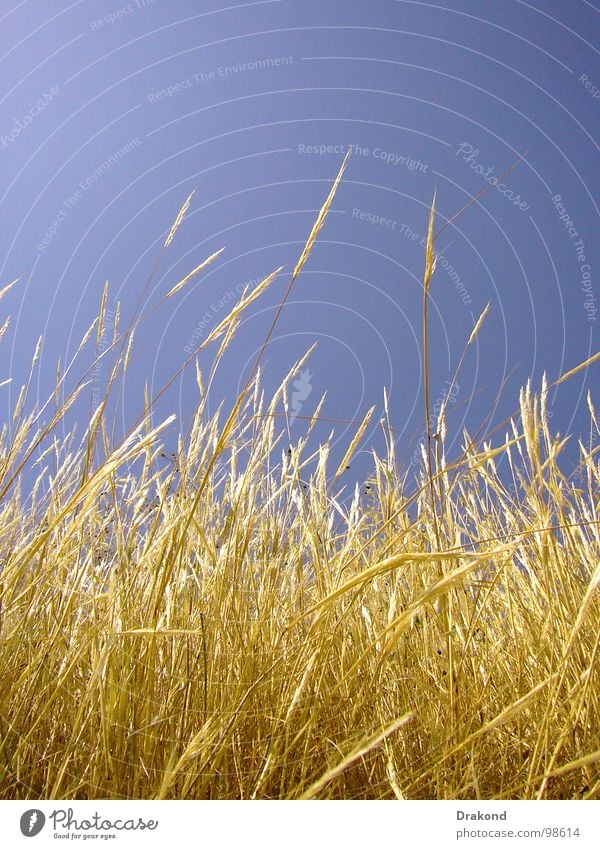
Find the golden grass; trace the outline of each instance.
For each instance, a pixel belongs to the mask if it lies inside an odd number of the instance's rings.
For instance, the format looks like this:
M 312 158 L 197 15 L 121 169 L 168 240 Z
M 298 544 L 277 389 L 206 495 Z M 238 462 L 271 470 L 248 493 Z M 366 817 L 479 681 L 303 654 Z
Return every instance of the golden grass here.
M 328 444 L 311 452 L 309 430 L 288 452 L 274 414 L 286 394 L 287 380 L 267 403 L 260 389 L 260 357 L 230 416 L 205 414 L 207 393 L 198 370 L 199 406 L 189 433 L 181 435 L 175 463 L 164 468 L 160 427 L 150 426 L 153 399 L 147 399 L 145 415 L 121 443 L 110 442 L 105 403 L 126 369 L 132 337 L 147 312 L 120 335 L 116 322 L 111 350 L 116 360 L 101 403 L 78 446 L 54 437 L 53 430 L 86 385 L 82 378 L 43 424 L 50 402 L 62 398 L 73 363 L 63 373 L 47 406 L 27 414 L 25 389 L 0 444 L 0 793 L 3 798 L 600 798 L 599 553 L 597 448 L 582 445 L 577 478 L 564 476 L 559 457 L 566 440 L 550 434 L 544 384 L 537 396 L 526 386 L 504 443 L 479 445 L 465 433 L 463 454 L 448 463 L 444 453 L 445 410 L 434 436 L 428 423 L 423 468 L 411 489 L 398 467 L 391 439 L 387 457 L 374 456 L 370 491 L 343 505 L 337 479 L 360 442 L 361 425 L 341 465 L 330 470 Z M 247 294 L 209 339 L 220 339 L 208 386 L 245 307 L 261 292 Z M 28 502 L 19 487 L 39 453 L 54 472 L 46 495 L 39 479 Z M 434 261 L 432 211 L 424 281 L 424 343 L 428 344 L 427 300 Z M 295 281 L 332 203 L 338 177 L 291 278 Z M 162 248 L 169 247 L 190 203 L 187 199 Z M 107 294 L 103 294 L 96 338 L 100 339 Z M 591 428 L 598 430 L 590 398 Z M 172 297 L 192 274 L 168 292 Z

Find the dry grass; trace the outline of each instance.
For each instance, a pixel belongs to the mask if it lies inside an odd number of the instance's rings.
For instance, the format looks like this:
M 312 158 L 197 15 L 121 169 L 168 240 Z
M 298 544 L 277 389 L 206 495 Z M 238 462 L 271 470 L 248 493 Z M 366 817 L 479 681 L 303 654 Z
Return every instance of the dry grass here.
M 599 550 L 597 451 L 582 446 L 577 480 L 559 469 L 563 440 L 551 435 L 545 410 L 546 387 L 520 394 L 520 412 L 500 445 L 476 444 L 465 433 L 463 455 L 446 463 L 444 410 L 435 437 L 428 426 L 422 474 L 411 490 L 398 469 L 391 439 L 387 457 L 374 457 L 370 492 L 343 504 L 337 496 L 339 471 L 330 467 L 327 444 L 311 455 L 310 430 L 288 451 L 274 411 L 285 396 L 287 381 L 268 403 L 262 398 L 259 361 L 229 417 L 205 414 L 206 392 L 202 389 L 193 426 L 181 437 L 175 463 L 164 466 L 161 428 L 151 429 L 149 398 L 145 417 L 121 444 L 111 444 L 103 402 L 79 443 L 54 439 L 53 430 L 86 384 L 80 381 L 52 415 L 52 404 L 26 415 L 25 392 L 0 446 L 0 796 L 9 798 L 600 798 Z M 131 335 L 145 317 L 138 314 L 124 333 L 114 328 L 115 367 L 108 380 L 105 400 L 117 390 L 129 356 Z M 20 494 L 20 481 L 41 449 L 54 471 L 48 494 L 39 484 L 28 502 Z M 253 291 L 200 346 L 219 340 L 215 370 Z M 434 260 L 432 215 L 425 273 L 424 328 L 427 341 L 426 304 Z M 331 192 L 293 275 L 299 274 L 334 196 Z M 63 398 L 69 370 L 57 379 L 56 399 Z M 164 243 L 167 250 L 186 212 L 185 206 Z M 342 468 L 360 441 L 354 438 Z M 510 473 L 497 473 L 500 457 Z M 100 337 L 105 295 L 95 338 Z M 590 399 L 591 428 L 598 430 Z

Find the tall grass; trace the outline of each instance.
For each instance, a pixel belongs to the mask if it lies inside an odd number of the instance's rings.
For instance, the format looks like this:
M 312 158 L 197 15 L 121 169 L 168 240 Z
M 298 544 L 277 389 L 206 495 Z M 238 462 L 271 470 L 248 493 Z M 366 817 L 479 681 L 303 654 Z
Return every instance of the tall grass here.
M 58 376 L 54 402 L 25 414 L 26 389 L 0 444 L 0 793 L 3 798 L 600 798 L 599 553 L 597 449 L 583 446 L 576 479 L 561 471 L 562 440 L 548 428 L 545 382 L 536 395 L 527 385 L 504 442 L 480 444 L 465 432 L 461 456 L 446 460 L 444 409 L 433 434 L 426 409 L 427 435 L 419 478 L 409 483 L 399 467 L 386 421 L 387 456 L 374 456 L 368 496 L 357 490 L 350 504 L 339 497 L 341 473 L 359 445 L 367 423 L 360 426 L 341 464 L 332 466 L 327 443 L 313 450 L 310 435 L 320 409 L 290 450 L 277 412 L 301 363 L 296 363 L 272 398 L 265 400 L 260 383 L 260 356 L 230 414 L 205 412 L 212 378 L 233 336 L 241 311 L 276 279 L 276 273 L 243 299 L 199 347 L 219 343 L 208 377 L 197 371 L 199 404 L 192 425 L 180 438 L 174 462 L 164 466 L 163 427 L 150 423 L 154 399 L 146 398 L 145 414 L 122 442 L 111 441 L 106 406 L 127 368 L 133 333 L 148 313 L 139 311 L 123 333 L 115 323 L 106 393 L 80 440 L 56 438 L 54 429 L 87 386 L 83 378 L 65 393 L 74 364 Z M 427 298 L 435 261 L 432 211 L 424 281 L 424 344 L 428 345 Z M 40 476 L 29 498 L 22 495 L 20 480 L 45 464 L 53 469 L 47 492 Z M 335 194 L 336 181 L 291 278 L 301 271 Z M 162 247 L 169 248 L 189 204 L 189 198 Z M 100 340 L 106 294 L 94 329 Z M 589 399 L 591 428 L 599 427 Z

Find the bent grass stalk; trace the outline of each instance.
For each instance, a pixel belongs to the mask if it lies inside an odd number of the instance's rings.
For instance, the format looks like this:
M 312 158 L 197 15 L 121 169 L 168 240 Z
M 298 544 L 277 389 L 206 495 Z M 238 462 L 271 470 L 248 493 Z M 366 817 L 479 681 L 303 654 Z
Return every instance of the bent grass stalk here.
M 374 456 L 370 495 L 344 499 L 344 469 L 361 444 L 366 418 L 349 441 L 342 463 L 330 467 L 330 442 L 311 450 L 309 436 L 323 402 L 306 418 L 307 432 L 286 452 L 277 412 L 302 358 L 267 403 L 260 388 L 260 359 L 335 197 L 340 172 L 294 269 L 268 335 L 232 411 L 206 414 L 207 391 L 234 335 L 240 313 L 278 279 L 281 268 L 241 301 L 179 369 L 195 363 L 199 408 L 177 449 L 178 472 L 162 463 L 164 422 L 152 426 L 153 407 L 175 378 L 144 402 L 144 412 L 119 443 L 113 443 L 106 420 L 106 397 L 90 418 L 84 437 L 59 440 L 53 431 L 86 386 L 86 373 L 67 391 L 77 361 L 58 372 L 55 399 L 67 394 L 45 424 L 47 406 L 26 413 L 26 387 L 18 399 L 12 435 L 0 433 L 0 794 L 4 798 L 600 798 L 600 752 L 598 446 L 581 444 L 577 478 L 561 468 L 565 439 L 551 434 L 546 411 L 547 382 L 536 395 L 528 384 L 520 395 L 518 412 L 497 446 L 466 434 L 458 457 L 445 457 L 446 410 L 442 408 L 435 441 L 430 428 L 427 303 L 434 266 L 431 210 L 423 299 L 426 430 L 425 458 L 414 487 L 397 464 L 391 430 L 386 431 L 387 456 Z M 130 357 L 132 334 L 154 307 L 138 310 L 124 333 L 115 328 L 110 349 L 117 352 L 106 390 L 121 383 Z M 213 342 L 220 343 L 205 383 L 195 355 Z M 189 197 L 160 249 L 170 249 L 190 202 Z M 85 335 L 99 341 L 107 297 L 103 292 L 99 319 Z M 553 382 L 553 386 L 597 362 L 597 354 Z M 22 494 L 24 474 L 38 471 L 29 499 Z M 44 464 L 53 464 L 51 485 L 45 493 Z M 600 436 L 590 397 L 590 433 Z M 188 275 L 165 296 L 174 298 L 192 276 Z M 482 315 L 465 348 L 481 329 Z M 510 475 L 498 473 L 504 459 Z

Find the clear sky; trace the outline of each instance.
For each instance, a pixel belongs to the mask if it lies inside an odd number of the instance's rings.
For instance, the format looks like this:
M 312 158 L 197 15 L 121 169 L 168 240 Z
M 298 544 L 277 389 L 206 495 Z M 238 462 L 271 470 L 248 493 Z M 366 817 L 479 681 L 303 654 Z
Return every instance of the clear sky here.
M 215 385 L 212 405 L 235 396 L 262 341 L 299 252 L 349 145 L 355 148 L 330 218 L 281 318 L 264 358 L 266 384 L 272 388 L 313 341 L 319 342 L 295 397 L 299 415 L 309 415 L 324 392 L 323 418 L 359 419 L 372 404 L 378 409 L 363 447 L 375 441 L 387 386 L 399 455 L 410 459 L 423 428 L 421 355 L 422 243 L 432 196 L 437 191 L 438 227 L 489 185 L 488 189 L 439 238 L 440 259 L 431 290 L 432 404 L 442 398 L 476 318 L 490 301 L 489 317 L 458 378 L 447 425 L 456 451 L 463 426 L 474 432 L 492 411 L 489 431 L 517 409 L 518 389 L 531 376 L 537 389 L 544 371 L 553 380 L 597 351 L 600 250 L 598 235 L 598 136 L 600 108 L 599 17 L 598 0 L 448 0 L 436 4 L 411 0 L 263 0 L 259 2 L 158 0 L 4 0 L 1 6 L 0 157 L 2 239 L 0 287 L 21 276 L 21 282 L 0 305 L 13 322 L 2 344 L 2 400 L 3 420 L 26 379 L 37 336 L 45 337 L 31 398 L 43 401 L 52 389 L 57 359 L 67 362 L 97 310 L 104 281 L 110 281 L 109 310 L 120 300 L 124 324 L 130 317 L 174 217 L 191 189 L 197 189 L 190 211 L 144 299 L 153 304 L 207 255 L 224 246 L 226 251 L 200 279 L 152 315 L 137 337 L 119 420 L 122 429 L 140 414 L 145 381 L 155 394 L 235 300 L 243 283 L 253 284 L 281 264 L 287 268 L 278 283 L 249 312 Z M 585 395 L 599 383 L 597 366 L 575 376 L 550 397 L 555 429 L 583 433 L 589 420 Z M 193 374 L 185 372 L 158 404 L 157 418 L 174 410 L 183 429 L 197 401 Z M 349 439 L 352 424 L 335 429 L 340 446 Z M 306 422 L 299 417 L 292 426 L 292 439 L 301 436 Z M 314 439 L 325 438 L 333 425 L 324 423 Z M 499 176 L 520 157 L 524 160 L 503 178 Z

